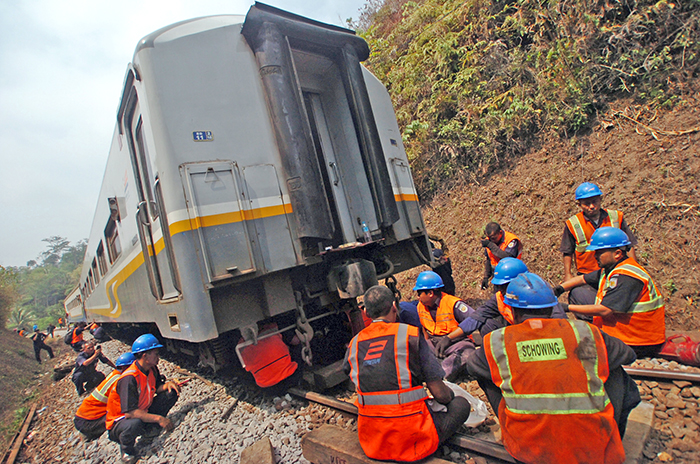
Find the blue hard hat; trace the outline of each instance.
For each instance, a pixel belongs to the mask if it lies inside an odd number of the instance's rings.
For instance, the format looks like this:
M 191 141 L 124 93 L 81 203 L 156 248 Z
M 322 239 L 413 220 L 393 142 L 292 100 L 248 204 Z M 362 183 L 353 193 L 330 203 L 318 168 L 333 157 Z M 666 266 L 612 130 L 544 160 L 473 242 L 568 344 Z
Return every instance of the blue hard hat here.
M 590 242 L 585 251 L 594 251 L 602 249 L 609 249 L 618 248 L 630 245 L 632 245 L 626 233 L 620 229 L 613 227 L 601 227 L 595 231 L 591 237 Z
M 507 288 L 504 300 L 505 304 L 515 308 L 528 309 L 540 309 L 555 306 L 558 302 L 551 287 L 539 276 L 533 273 L 527 272 L 519 275 L 510 282 Z
M 116 367 L 127 367 L 131 365 L 135 360 L 135 359 L 134 355 L 130 352 L 126 352 L 118 357 L 115 362 Z
M 506 257 L 499 261 L 494 270 L 494 276 L 491 282 L 494 285 L 502 285 L 508 283 L 521 273 L 528 272 L 528 269 L 524 262 L 519 259 L 510 257 Z
M 575 199 L 578 200 L 602 195 L 602 192 L 599 187 L 595 184 L 588 182 L 584 182 L 577 187 L 575 191 Z
M 162 348 L 162 346 L 154 335 L 150 334 L 144 334 L 139 337 L 134 341 L 132 345 L 132 349 L 131 353 L 135 354 L 147 351 L 158 348 Z
M 33 325 L 33 330 L 37 331 L 36 330 L 38 329 L 38 325 L 34 324 L 36 325 Z
M 422 271 L 417 278 L 416 283 L 413 289 L 414 291 L 423 290 L 431 290 L 445 287 L 441 277 L 436 273 L 432 271 Z

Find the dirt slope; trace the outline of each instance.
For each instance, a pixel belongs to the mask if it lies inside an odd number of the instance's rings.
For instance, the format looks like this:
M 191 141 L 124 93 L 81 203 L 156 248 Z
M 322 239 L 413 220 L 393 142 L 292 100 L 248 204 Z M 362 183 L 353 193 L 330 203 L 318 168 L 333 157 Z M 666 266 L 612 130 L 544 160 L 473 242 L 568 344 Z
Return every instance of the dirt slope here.
M 579 211 L 572 196 L 576 186 L 585 180 L 597 183 L 604 192 L 603 207 L 623 210 L 628 223 L 639 239 L 637 256 L 650 273 L 666 298 L 669 329 L 694 329 L 700 327 L 698 304 L 700 297 L 700 281 L 698 274 L 700 251 L 699 229 L 700 219 L 700 144 L 700 115 L 697 98 L 691 97 L 675 109 L 657 114 L 621 103 L 611 106 L 609 113 L 599 116 L 600 125 L 588 136 L 568 141 L 553 140 L 540 147 L 533 148 L 530 153 L 480 184 L 474 183 L 440 196 L 423 208 L 428 230 L 446 240 L 452 261 L 458 295 L 468 300 L 486 298 L 489 293 L 478 289 L 483 270 L 483 252 L 479 242 L 486 222 L 497 221 L 524 241 L 524 260 L 531 270 L 541 275 L 551 283 L 557 283 L 563 278 L 563 266 L 559 249 L 565 219 Z M 409 287 L 419 270 L 401 276 L 403 298 L 415 298 Z

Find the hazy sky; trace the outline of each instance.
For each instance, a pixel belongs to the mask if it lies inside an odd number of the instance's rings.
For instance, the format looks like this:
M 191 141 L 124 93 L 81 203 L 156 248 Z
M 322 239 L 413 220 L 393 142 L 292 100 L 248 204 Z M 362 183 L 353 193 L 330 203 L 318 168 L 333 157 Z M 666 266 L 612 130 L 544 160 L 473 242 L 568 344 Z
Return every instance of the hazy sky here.
M 44 238 L 55 235 L 66 237 L 73 243 L 88 236 L 116 119 L 116 112 L 127 64 L 131 61 L 137 42 L 146 35 L 162 27 L 184 19 L 217 14 L 246 14 L 253 0 L 118 0 L 0 0 L 0 266 L 19 266 L 36 257 L 45 249 Z M 267 0 L 270 5 L 323 22 L 344 26 L 347 18 L 357 19 L 365 0 Z

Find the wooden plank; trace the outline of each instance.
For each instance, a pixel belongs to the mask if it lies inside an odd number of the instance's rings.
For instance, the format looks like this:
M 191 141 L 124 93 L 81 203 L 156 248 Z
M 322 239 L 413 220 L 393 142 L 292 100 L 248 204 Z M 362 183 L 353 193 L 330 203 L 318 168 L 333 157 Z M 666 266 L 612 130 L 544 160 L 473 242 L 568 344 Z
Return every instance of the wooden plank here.
M 302 439 L 302 448 L 303 456 L 313 464 L 385 464 L 395 461 L 378 461 L 367 457 L 361 447 L 356 433 L 332 425 L 326 425 L 306 434 Z M 433 457 L 419 461 L 423 464 L 450 464 L 449 461 Z
M 496 443 L 492 443 L 488 441 L 482 440 L 465 435 L 455 434 L 448 441 L 453 444 L 458 446 L 466 450 L 472 451 L 510 463 L 516 463 L 515 459 L 509 454 L 501 444 Z
M 25 420 L 22 428 L 13 445 L 9 456 L 6 464 L 14 464 L 16 458 L 19 453 L 22 444 L 30 425 L 36 410 L 37 405 L 33 404 Z
M 289 393 L 299 397 L 340 410 L 355 415 L 359 414 L 356 406 L 353 404 L 341 401 L 331 397 L 313 392 L 304 391 L 298 388 L 289 388 Z

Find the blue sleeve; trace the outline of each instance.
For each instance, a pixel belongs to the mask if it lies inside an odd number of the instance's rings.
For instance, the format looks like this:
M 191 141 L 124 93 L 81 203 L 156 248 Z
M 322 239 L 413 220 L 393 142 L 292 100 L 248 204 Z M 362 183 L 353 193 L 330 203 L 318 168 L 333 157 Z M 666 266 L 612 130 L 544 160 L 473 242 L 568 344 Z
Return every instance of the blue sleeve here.
M 473 314 L 475 310 L 469 306 L 463 301 L 459 299 L 455 304 L 453 308 L 453 314 L 457 322 L 460 323 L 466 319 Z
M 471 317 L 468 317 L 460 323 L 459 326 L 465 334 L 469 335 L 470 334 L 481 327 L 483 323 L 476 320 Z

